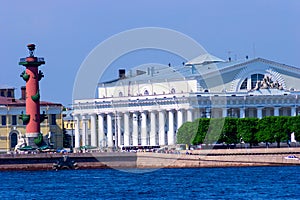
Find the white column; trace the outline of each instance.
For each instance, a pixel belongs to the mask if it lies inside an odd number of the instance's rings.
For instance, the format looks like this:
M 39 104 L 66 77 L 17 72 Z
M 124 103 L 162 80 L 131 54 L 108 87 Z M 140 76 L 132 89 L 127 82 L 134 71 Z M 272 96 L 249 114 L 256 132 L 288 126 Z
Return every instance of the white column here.
M 104 115 L 102 114 L 98 114 L 98 142 L 97 146 L 101 147 L 102 148 L 106 146 L 105 144 L 105 140 L 103 139 L 105 139 L 104 128 Z
M 168 128 L 169 126 L 168 137 L 168 145 L 173 145 L 175 144 L 175 140 L 173 139 L 175 139 L 174 126 L 174 112 L 175 111 L 171 110 L 169 111 L 168 112 L 169 121 Z
M 129 127 L 130 127 L 129 125 L 130 121 L 129 123 L 129 117 L 130 113 L 126 112 L 125 114 L 124 112 L 124 135 L 123 133 L 124 137 L 124 146 L 129 146 L 130 144 L 130 136 L 129 138 L 130 134 Z
M 205 108 L 206 116 L 207 118 L 211 118 L 211 109 L 209 108 Z
M 150 114 L 150 122 L 151 120 L 150 125 L 151 126 L 150 129 L 151 129 L 150 132 L 150 144 L 151 146 L 155 146 L 156 144 L 156 139 L 155 141 L 156 137 L 156 115 L 155 111 L 151 111 Z
M 292 107 L 291 110 L 291 116 L 296 116 L 296 107 Z
M 245 108 L 240 108 L 240 118 L 245 118 Z
M 165 114 L 163 110 L 159 111 L 159 145 L 165 145 Z
M 80 124 L 79 115 L 74 115 L 75 123 L 75 148 L 79 148 L 80 146 L 80 132 L 79 134 Z
M 227 117 L 227 108 L 222 108 L 222 117 Z
M 117 135 L 118 133 L 117 138 L 117 144 L 116 142 L 117 146 L 121 147 L 119 146 L 121 146 L 122 135 L 121 131 L 122 133 L 122 122 L 121 124 L 122 118 L 122 113 L 118 113 L 117 118 Z
M 112 125 L 112 114 L 110 113 L 108 114 L 107 115 L 107 141 L 108 147 L 113 147 L 113 140 Z
M 97 144 L 97 140 L 96 127 L 96 114 L 92 113 L 94 114 L 91 114 L 91 146 L 95 146 L 96 148 Z
M 118 146 L 118 129 L 117 118 L 117 114 L 118 113 L 114 112 L 113 117 L 114 124 L 113 125 L 114 129 L 113 138 L 114 143 L 113 146 L 116 147 Z
M 279 107 L 274 107 L 274 116 L 279 116 Z
M 195 118 L 201 118 L 201 113 L 199 108 L 198 108 L 195 113 Z
M 257 118 L 261 119 L 262 117 L 262 108 L 257 108 Z
M 133 123 L 132 121 L 133 125 L 132 137 L 133 141 L 133 146 L 138 146 L 138 113 L 134 112 L 133 115 Z
M 183 123 L 183 111 L 184 110 L 180 109 L 178 110 L 177 111 L 177 130 L 180 128 Z
M 141 113 L 141 144 L 142 146 L 146 146 L 147 144 L 147 114 L 145 111 Z
M 193 120 L 193 110 L 192 109 L 188 109 L 187 112 L 187 121 L 192 122 Z
M 88 145 L 87 144 L 87 139 L 86 141 L 87 137 L 87 122 L 86 115 L 83 115 L 82 118 L 82 146 Z

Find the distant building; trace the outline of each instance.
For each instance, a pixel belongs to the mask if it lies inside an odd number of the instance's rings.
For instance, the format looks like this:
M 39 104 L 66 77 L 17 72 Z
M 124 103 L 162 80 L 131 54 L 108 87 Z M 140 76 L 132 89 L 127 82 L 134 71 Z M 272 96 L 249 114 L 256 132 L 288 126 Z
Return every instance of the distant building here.
M 73 148 L 75 145 L 74 133 L 75 127 L 73 115 L 73 110 L 69 109 L 67 109 L 62 112 L 63 118 L 63 128 L 65 140 L 64 141 L 64 147 Z
M 25 101 L 25 87 L 22 87 L 21 90 L 22 95 L 20 99 L 16 99 L 14 95 L 14 88 L 4 88 L 0 89 L 0 147 L 0 151 L 6 151 L 13 150 L 20 140 L 22 140 L 26 131 L 26 126 L 21 119 L 22 114 L 26 114 Z M 62 105 L 58 103 L 47 102 L 45 101 L 40 101 L 41 109 L 41 113 L 45 114 L 46 118 L 41 124 L 41 131 L 43 135 L 43 140 L 47 143 L 51 145 L 55 148 L 62 147 L 63 138 L 62 125 L 62 119 L 61 115 L 62 109 Z
M 14 92 L 15 88 L 11 87 L 7 88 L 0 88 L 0 97 L 14 97 L 15 96 Z
M 172 145 L 176 144 L 176 134 L 178 129 L 184 122 L 191 121 L 201 117 L 211 118 L 232 117 L 244 118 L 249 117 L 261 118 L 267 116 L 297 116 L 299 111 L 300 77 L 300 69 L 295 67 L 261 58 L 248 59 L 233 61 L 229 59 L 225 61 L 209 54 L 203 54 L 180 67 L 162 66 L 153 66 L 141 67 L 135 70 L 131 70 L 126 74 L 124 69 L 119 71 L 119 78 L 109 82 L 99 83 L 98 88 L 98 98 L 92 99 L 78 99 L 74 101 L 75 137 L 75 146 L 90 144 L 91 146 L 106 147 L 123 146 Z M 90 122 L 90 127 L 86 126 Z

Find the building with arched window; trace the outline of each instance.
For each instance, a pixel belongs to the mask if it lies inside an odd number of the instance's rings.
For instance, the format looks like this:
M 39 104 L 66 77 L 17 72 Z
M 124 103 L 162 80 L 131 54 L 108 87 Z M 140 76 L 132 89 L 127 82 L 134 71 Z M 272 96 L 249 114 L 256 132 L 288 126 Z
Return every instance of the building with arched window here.
M 21 93 L 22 95 L 20 99 L 16 99 L 14 95 L 14 88 L 2 89 L 0 90 L 6 92 L 4 96 L 0 96 L 0 152 L 10 151 L 14 150 L 17 144 L 21 144 L 26 141 L 24 139 L 26 131 L 26 124 L 21 118 L 22 114 L 26 114 L 25 99 L 25 87 L 21 87 Z M 54 148 L 62 147 L 63 143 L 62 119 L 61 115 L 62 111 L 62 105 L 58 103 L 47 102 L 42 100 L 40 103 L 40 109 L 44 119 L 41 123 L 41 132 L 43 135 L 43 140 Z
M 135 71 L 131 70 L 120 78 L 116 80 L 98 84 L 98 97 L 94 99 L 79 99 L 74 101 L 75 137 L 75 147 L 82 145 L 89 145 L 101 147 L 106 147 L 171 145 L 176 144 L 176 133 L 179 127 L 186 121 L 192 121 L 197 118 L 204 117 L 210 118 L 235 117 L 243 118 L 248 117 L 254 117 L 261 118 L 267 116 L 295 116 L 299 113 L 300 72 L 299 68 L 261 58 L 232 61 L 225 61 L 209 54 L 203 54 L 179 67 L 163 66 L 150 66 L 146 68 L 140 68 Z

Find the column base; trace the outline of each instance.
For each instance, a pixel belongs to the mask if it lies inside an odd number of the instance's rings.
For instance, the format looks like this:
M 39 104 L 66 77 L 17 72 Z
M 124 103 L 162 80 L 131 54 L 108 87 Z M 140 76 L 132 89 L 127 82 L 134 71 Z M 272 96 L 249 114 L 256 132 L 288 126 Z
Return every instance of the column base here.
M 38 137 L 39 133 L 26 133 L 25 136 L 26 145 L 28 146 L 32 146 L 33 148 L 37 148 L 39 147 L 35 144 L 34 139 Z
M 34 148 L 38 148 L 39 147 L 35 144 L 34 139 L 36 138 L 31 137 L 27 137 L 25 138 L 26 144 L 26 146 L 30 146 Z
M 108 152 L 113 152 L 117 151 L 117 148 L 115 147 L 107 147 L 106 150 Z

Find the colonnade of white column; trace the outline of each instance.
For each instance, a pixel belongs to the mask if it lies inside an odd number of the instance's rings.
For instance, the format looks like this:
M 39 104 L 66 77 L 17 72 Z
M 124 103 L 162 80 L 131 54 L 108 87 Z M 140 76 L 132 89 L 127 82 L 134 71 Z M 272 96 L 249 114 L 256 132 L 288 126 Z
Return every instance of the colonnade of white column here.
M 74 115 L 75 125 L 75 147 L 77 148 L 81 146 L 88 145 L 104 148 L 102 147 L 126 146 L 141 146 L 174 145 L 176 141 L 176 130 L 186 121 L 193 121 L 194 117 L 192 108 L 188 110 L 180 109 L 178 110 L 172 109 L 170 110 L 139 111 L 110 113 L 104 113 L 98 114 L 94 113 L 81 115 L 77 114 Z
M 75 148 L 86 145 L 89 145 L 102 148 L 119 146 L 155 146 L 172 145 L 176 144 L 176 132 L 184 122 L 193 120 L 201 115 L 200 111 L 199 109 L 184 109 L 180 109 L 156 110 L 107 113 L 101 113 L 99 114 L 93 113 L 78 115 L 80 114 L 74 114 L 75 126 Z M 250 108 L 252 109 L 240 108 L 230 109 L 231 113 L 229 112 L 229 108 L 222 108 L 221 117 L 226 117 L 234 112 L 234 116 L 242 118 L 249 117 L 256 117 L 261 119 L 263 116 L 271 114 L 278 116 L 283 113 L 284 115 L 297 116 L 297 111 L 296 106 L 282 111 L 280 107 L 276 107 L 264 110 L 264 112 L 262 107 Z M 205 117 L 210 117 L 211 113 L 209 109 L 204 109 L 200 110 L 205 114 Z

